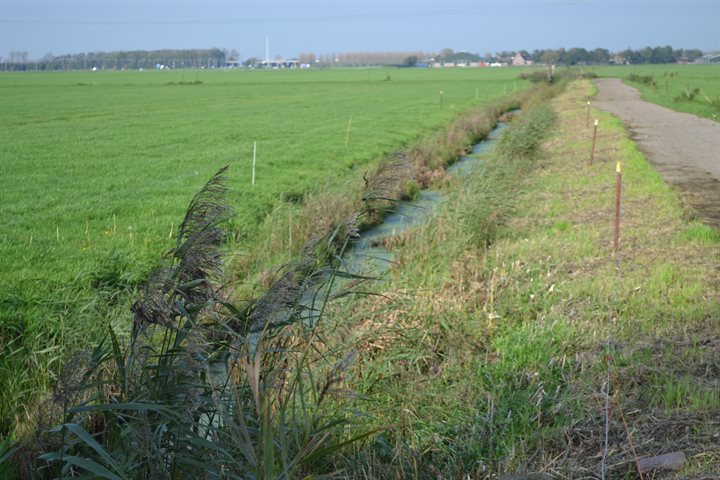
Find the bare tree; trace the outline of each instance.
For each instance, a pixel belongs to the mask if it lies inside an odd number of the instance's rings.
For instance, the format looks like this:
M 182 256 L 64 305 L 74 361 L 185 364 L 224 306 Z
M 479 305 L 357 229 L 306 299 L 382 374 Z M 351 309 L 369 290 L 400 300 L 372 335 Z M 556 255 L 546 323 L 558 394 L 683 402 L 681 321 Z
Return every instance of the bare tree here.
M 316 55 L 314 53 L 308 52 L 303 52 L 299 55 L 298 59 L 301 64 L 311 64 L 315 63 L 316 59 Z
M 450 57 L 455 53 L 453 49 L 449 48 L 444 48 L 439 52 L 438 57 L 441 59 L 446 59 Z

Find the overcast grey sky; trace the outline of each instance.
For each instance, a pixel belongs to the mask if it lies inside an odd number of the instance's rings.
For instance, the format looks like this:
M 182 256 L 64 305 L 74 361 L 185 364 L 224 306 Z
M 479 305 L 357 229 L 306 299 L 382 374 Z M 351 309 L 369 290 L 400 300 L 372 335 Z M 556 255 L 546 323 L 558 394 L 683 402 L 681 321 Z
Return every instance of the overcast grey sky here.
M 264 56 L 266 35 L 270 37 L 270 54 L 291 57 L 305 51 L 319 53 L 367 50 L 411 50 L 438 51 L 444 47 L 481 53 L 508 50 L 567 47 L 607 48 L 613 51 L 647 46 L 668 45 L 678 48 L 720 49 L 720 0 L 628 1 L 553 1 L 549 0 L 499 1 L 408 0 L 328 1 L 286 0 L 282 1 L 152 0 L 0 0 L 0 56 L 6 57 L 11 50 L 28 51 L 32 60 L 50 52 L 56 54 L 96 51 L 173 48 L 236 48 L 243 58 Z

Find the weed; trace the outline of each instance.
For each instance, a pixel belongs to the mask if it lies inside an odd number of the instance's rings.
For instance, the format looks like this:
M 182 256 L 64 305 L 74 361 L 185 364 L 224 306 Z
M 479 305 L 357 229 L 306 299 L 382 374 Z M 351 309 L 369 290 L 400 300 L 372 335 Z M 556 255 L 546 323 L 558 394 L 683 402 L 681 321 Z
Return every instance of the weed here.
M 693 377 L 685 376 L 678 378 L 671 376 L 660 374 L 651 378 L 649 389 L 654 389 L 651 402 L 652 407 L 664 409 L 665 411 L 680 410 L 687 413 L 692 413 L 710 410 L 716 410 L 720 408 L 720 394 L 714 385 L 698 385 Z
M 627 77 L 629 81 L 640 83 L 646 85 L 656 85 L 655 79 L 653 75 L 641 75 L 632 73 Z
M 677 234 L 677 239 L 686 242 L 696 242 L 703 245 L 716 245 L 720 244 L 720 232 L 710 226 L 700 223 L 695 223 L 690 225 L 685 229 Z

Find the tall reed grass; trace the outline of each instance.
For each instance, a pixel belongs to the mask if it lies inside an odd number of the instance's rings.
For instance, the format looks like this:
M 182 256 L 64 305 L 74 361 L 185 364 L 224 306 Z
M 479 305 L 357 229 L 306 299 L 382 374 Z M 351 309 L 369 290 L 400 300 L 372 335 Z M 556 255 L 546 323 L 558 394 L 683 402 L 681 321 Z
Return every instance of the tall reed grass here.
M 59 382 L 35 419 L 34 439 L 6 454 L 16 459 L 23 478 L 87 477 L 100 478 L 295 478 L 301 474 L 328 470 L 323 460 L 336 450 L 373 432 L 350 429 L 351 417 L 342 407 L 344 399 L 353 393 L 342 386 L 344 373 L 353 362 L 353 353 L 338 353 L 325 344 L 322 321 L 327 302 L 353 291 L 355 277 L 342 271 L 342 255 L 363 222 L 370 222 L 390 206 L 405 175 L 404 163 L 395 158 L 384 161 L 366 178 L 360 209 L 330 227 L 327 233 L 310 240 L 295 260 L 279 270 L 264 295 L 241 306 L 231 303 L 223 287 L 222 222 L 232 214 L 225 204 L 225 168 L 218 172 L 193 199 L 178 230 L 177 243 L 168 256 L 167 265 L 152 274 L 133 308 L 134 320 L 129 343 L 123 344 L 111 325 L 105 340 L 93 349 L 81 352 L 65 365 Z M 340 398 L 329 406 L 329 397 Z

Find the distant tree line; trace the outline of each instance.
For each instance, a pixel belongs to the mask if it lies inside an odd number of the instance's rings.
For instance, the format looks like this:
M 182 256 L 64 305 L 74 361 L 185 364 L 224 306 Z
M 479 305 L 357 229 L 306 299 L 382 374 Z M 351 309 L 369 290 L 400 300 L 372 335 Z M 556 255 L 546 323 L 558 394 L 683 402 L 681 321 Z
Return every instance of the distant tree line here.
M 659 64 L 683 62 L 693 62 L 704 54 L 700 49 L 674 49 L 670 46 L 647 47 L 639 50 L 626 49 L 620 52 L 612 53 L 603 48 L 597 48 L 593 50 L 587 50 L 583 48 L 577 48 L 549 50 L 535 50 L 531 53 L 521 51 L 536 63 L 553 63 L 565 65 L 604 64 L 612 63 L 625 64 Z
M 27 61 L 27 52 L 11 52 L 9 58 L 2 60 L 2 70 L 58 70 L 121 69 L 188 68 L 215 68 L 225 66 L 227 60 L 237 55 L 236 51 L 229 52 L 216 48 L 211 49 L 194 49 L 176 50 L 172 49 L 148 51 L 130 51 L 96 52 L 60 55 L 56 56 L 50 53 L 38 60 L 32 61 Z
M 436 61 L 445 62 L 475 62 L 480 61 L 510 63 L 518 53 L 535 63 L 548 63 L 564 65 L 584 65 L 617 63 L 644 64 L 655 64 L 685 62 L 693 62 L 704 54 L 700 49 L 674 49 L 670 46 L 658 47 L 648 47 L 638 50 L 627 49 L 621 52 L 611 53 L 608 49 L 600 48 L 589 50 L 583 48 L 537 49 L 531 52 L 526 50 L 512 51 L 501 51 L 494 54 L 488 52 L 481 56 L 477 54 L 468 52 L 456 52 L 448 48 L 443 49 L 433 57 Z
M 323 67 L 337 66 L 350 67 L 375 66 L 415 66 L 430 62 L 470 63 L 482 61 L 508 63 L 519 53 L 525 58 L 537 63 L 567 65 L 618 64 L 655 64 L 685 62 L 693 62 L 704 54 L 700 49 L 674 49 L 670 46 L 657 46 L 634 50 L 629 48 L 621 52 L 612 53 L 603 47 L 590 50 L 583 48 L 537 49 L 530 52 L 526 50 L 479 54 L 468 52 L 457 52 L 447 47 L 436 53 L 416 51 L 376 52 L 367 51 L 317 54 L 310 52 L 302 52 L 297 59 L 300 63 Z M 60 70 L 117 69 L 190 68 L 214 68 L 240 64 L 250 67 L 262 61 L 254 57 L 241 61 L 237 50 L 213 48 L 203 49 L 97 52 L 61 55 L 57 56 L 49 53 L 37 60 L 28 60 L 28 51 L 14 51 L 6 58 L 0 57 L 0 70 Z

